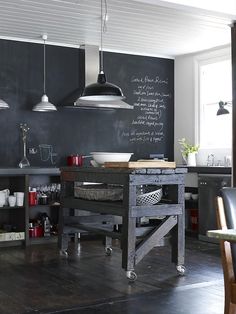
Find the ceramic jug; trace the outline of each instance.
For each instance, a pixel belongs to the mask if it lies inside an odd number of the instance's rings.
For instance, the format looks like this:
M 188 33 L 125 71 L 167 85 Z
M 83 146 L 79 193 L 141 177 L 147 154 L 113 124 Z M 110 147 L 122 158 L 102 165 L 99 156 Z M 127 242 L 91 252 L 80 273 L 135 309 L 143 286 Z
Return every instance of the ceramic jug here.
M 196 152 L 192 152 L 194 153 L 189 153 L 187 157 L 187 166 L 196 166 Z

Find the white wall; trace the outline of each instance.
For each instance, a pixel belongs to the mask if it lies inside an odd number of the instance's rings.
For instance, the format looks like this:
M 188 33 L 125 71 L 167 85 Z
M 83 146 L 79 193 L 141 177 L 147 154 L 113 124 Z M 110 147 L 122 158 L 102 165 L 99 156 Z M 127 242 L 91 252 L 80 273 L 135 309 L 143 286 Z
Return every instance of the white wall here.
M 175 140 L 174 147 L 175 161 L 179 164 L 183 163 L 178 140 L 184 137 L 189 142 L 193 144 L 198 144 L 198 130 L 195 128 L 198 120 L 199 105 L 198 104 L 198 78 L 197 74 L 198 70 L 198 61 L 213 58 L 224 53 L 230 53 L 230 46 L 213 49 L 199 53 L 185 55 L 179 56 L 175 58 L 175 124 L 174 128 Z M 231 149 L 226 150 L 212 149 L 211 151 L 200 149 L 197 158 L 197 165 L 206 165 L 207 155 L 213 153 L 215 156 L 215 160 L 224 160 L 224 155 L 231 155 Z M 192 182 L 192 186 L 198 186 L 196 181 L 197 177 L 193 175 L 188 175 L 188 179 L 189 183 Z
M 176 58 L 175 61 L 175 127 L 174 131 L 175 137 L 174 145 L 175 160 L 178 164 L 182 164 L 182 157 L 180 151 L 180 146 L 177 139 L 186 138 L 188 142 L 194 143 L 195 139 L 194 122 L 195 117 L 194 96 L 194 60 L 193 55 L 185 55 Z

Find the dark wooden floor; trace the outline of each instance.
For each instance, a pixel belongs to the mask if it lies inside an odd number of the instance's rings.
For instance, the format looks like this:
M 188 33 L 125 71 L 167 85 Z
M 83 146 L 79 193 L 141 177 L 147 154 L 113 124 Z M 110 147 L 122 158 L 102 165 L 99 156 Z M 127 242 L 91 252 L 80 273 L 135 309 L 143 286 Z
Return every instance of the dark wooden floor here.
M 175 266 L 170 263 L 170 249 L 166 247 L 153 249 L 136 267 L 138 278 L 135 283 L 129 284 L 125 276 L 125 272 L 121 268 L 121 253 L 119 247 L 115 245 L 112 256 L 105 256 L 101 241 L 81 241 L 78 250 L 73 250 L 73 246 L 71 245 L 68 259 L 60 256 L 55 244 L 43 246 L 34 246 L 26 250 L 22 248 L 0 248 L 0 314 L 62 313 L 71 314 L 102 314 L 137 314 L 141 313 L 160 314 L 223 314 L 223 279 L 220 260 L 219 249 L 217 245 L 200 242 L 193 238 L 187 238 L 186 263 L 187 271 L 186 276 L 182 277 L 177 276 Z

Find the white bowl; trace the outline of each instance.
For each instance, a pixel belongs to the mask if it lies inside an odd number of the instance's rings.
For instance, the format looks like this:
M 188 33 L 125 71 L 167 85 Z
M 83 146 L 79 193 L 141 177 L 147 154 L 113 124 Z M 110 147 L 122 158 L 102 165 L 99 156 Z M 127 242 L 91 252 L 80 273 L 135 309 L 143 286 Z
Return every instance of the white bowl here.
M 186 192 L 184 193 L 185 199 L 186 200 L 190 200 L 192 193 Z
M 99 152 L 92 152 L 89 154 L 91 154 L 94 160 L 97 164 L 102 165 L 106 162 L 128 162 L 133 154 L 134 153 L 123 153 Z
M 193 200 L 198 200 L 198 194 L 192 194 L 191 197 Z

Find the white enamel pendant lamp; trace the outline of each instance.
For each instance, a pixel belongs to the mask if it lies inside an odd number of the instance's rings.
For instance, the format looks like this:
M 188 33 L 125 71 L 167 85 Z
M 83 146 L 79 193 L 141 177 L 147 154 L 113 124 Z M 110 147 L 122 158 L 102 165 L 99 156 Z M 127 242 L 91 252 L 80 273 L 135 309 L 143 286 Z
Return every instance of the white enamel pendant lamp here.
M 43 83 L 43 95 L 40 102 L 34 106 L 32 110 L 38 112 L 48 112 L 57 111 L 57 110 L 56 106 L 49 102 L 48 96 L 46 94 L 46 46 L 47 34 L 43 34 L 42 38 L 43 40 L 43 78 L 44 76 Z

